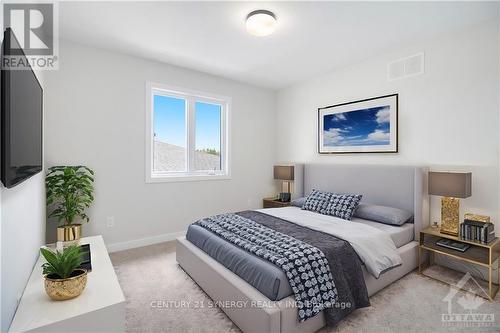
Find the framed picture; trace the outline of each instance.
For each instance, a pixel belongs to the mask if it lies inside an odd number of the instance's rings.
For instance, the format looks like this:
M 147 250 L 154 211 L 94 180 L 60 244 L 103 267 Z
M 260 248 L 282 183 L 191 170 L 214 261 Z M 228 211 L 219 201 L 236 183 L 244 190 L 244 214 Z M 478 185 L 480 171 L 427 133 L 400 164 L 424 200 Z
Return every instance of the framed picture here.
M 353 153 L 398 153 L 398 94 L 384 96 L 378 97 L 320 108 L 318 110 L 318 150 L 320 154 Z

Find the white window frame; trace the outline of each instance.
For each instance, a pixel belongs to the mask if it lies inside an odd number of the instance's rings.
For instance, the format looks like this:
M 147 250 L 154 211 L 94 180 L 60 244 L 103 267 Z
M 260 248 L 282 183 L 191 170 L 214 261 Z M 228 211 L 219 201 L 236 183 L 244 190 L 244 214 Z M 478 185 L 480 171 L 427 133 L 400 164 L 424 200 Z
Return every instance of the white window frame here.
M 146 183 L 169 182 L 189 181 L 218 180 L 231 179 L 230 166 L 230 120 L 231 98 L 174 86 L 151 82 L 146 82 L 146 150 Z M 186 103 L 186 171 L 154 172 L 153 168 L 154 164 L 154 95 L 161 95 L 176 98 L 184 99 Z M 195 106 L 196 102 L 200 102 L 221 105 L 221 170 L 210 170 L 206 171 L 194 170 L 195 148 L 196 141 L 195 134 L 195 117 L 196 113 Z

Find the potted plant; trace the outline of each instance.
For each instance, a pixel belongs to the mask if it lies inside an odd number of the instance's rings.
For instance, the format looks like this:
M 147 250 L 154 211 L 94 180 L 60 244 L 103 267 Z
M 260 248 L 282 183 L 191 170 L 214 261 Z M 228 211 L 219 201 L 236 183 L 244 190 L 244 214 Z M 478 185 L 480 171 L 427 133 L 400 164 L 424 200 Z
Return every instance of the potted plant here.
M 74 242 L 79 240 L 81 236 L 81 223 L 77 223 L 79 220 L 89 222 L 89 217 L 85 214 L 85 210 L 90 206 L 94 199 L 93 195 L 94 189 L 94 173 L 90 168 L 83 166 L 55 166 L 50 168 L 46 178 L 46 197 L 48 209 L 53 208 L 48 217 L 55 217 L 61 225 L 57 229 L 57 240 L 64 242 Z
M 72 245 L 61 251 L 55 251 L 45 248 L 40 249 L 41 253 L 47 262 L 42 265 L 43 272 L 45 280 L 45 290 L 49 297 L 54 300 L 67 300 L 79 296 L 85 288 L 87 281 L 87 271 L 79 268 L 83 261 L 84 253 L 79 245 Z

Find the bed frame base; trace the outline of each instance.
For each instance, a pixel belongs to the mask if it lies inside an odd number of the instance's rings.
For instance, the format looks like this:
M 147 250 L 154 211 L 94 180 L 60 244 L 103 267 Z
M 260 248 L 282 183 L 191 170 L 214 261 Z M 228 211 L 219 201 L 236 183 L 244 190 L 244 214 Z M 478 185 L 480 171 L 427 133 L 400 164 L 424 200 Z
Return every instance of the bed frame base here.
M 298 322 L 293 295 L 280 301 L 272 301 L 242 279 L 202 251 L 183 237 L 177 239 L 176 248 L 176 258 L 178 263 L 191 278 L 218 304 L 222 305 L 221 308 L 232 321 L 245 333 L 312 333 L 322 328 L 326 324 L 323 313 L 302 323 Z M 418 242 L 412 242 L 398 249 L 404 264 L 381 275 L 380 279 L 376 279 L 365 270 L 363 265 L 363 271 L 369 295 L 370 296 L 417 268 L 417 258 Z M 225 308 L 224 304 L 232 305 Z

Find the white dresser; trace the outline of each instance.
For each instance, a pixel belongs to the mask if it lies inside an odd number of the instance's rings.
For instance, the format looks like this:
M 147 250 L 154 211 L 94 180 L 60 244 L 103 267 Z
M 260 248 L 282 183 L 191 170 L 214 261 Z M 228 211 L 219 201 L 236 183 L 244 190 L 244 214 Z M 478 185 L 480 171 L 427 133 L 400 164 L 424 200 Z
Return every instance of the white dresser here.
M 86 288 L 79 297 L 65 301 L 52 301 L 45 292 L 41 266 L 44 260 L 41 255 L 30 277 L 11 325 L 9 332 L 62 332 L 66 333 L 75 332 L 123 332 L 125 327 L 125 299 L 103 240 L 102 236 L 81 238 L 80 244 L 90 244 L 91 254 L 92 270 L 89 274 Z

